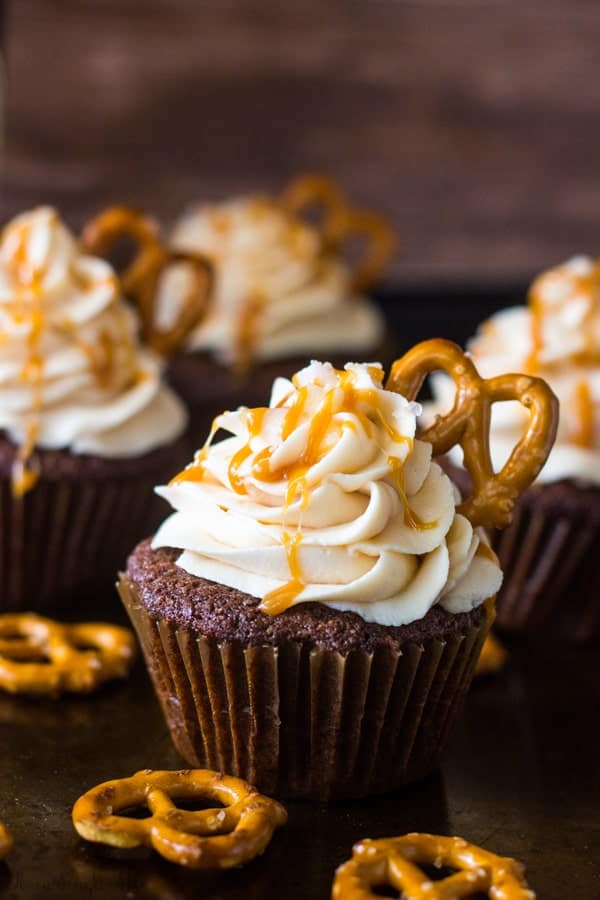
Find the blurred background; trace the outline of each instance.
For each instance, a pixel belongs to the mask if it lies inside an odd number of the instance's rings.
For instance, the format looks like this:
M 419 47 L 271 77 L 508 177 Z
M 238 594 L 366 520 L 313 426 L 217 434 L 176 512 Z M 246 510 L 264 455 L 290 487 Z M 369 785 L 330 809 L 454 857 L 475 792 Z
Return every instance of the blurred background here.
M 378 208 L 392 217 L 400 236 L 400 251 L 391 278 L 403 285 L 524 285 L 534 272 L 577 251 L 597 253 L 600 242 L 600 180 L 597 173 L 600 138 L 600 6 L 596 0 L 248 0 L 14 0 L 4 7 L 4 40 L 7 64 L 1 206 L 2 219 L 38 202 L 56 203 L 75 227 L 105 204 L 123 200 L 154 211 L 168 224 L 190 203 L 242 192 L 280 189 L 290 175 L 309 169 L 338 176 L 357 202 Z

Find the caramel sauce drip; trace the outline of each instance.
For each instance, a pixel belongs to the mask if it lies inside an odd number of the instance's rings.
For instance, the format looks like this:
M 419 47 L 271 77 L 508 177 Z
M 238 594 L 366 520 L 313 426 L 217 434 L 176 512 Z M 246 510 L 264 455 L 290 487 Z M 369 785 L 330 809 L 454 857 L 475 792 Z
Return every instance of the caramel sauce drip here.
M 403 505 L 404 524 L 415 530 L 422 531 L 430 530 L 437 527 L 438 521 L 423 522 L 414 510 L 412 510 L 408 502 L 405 491 L 404 478 L 404 462 L 397 457 L 390 456 L 387 461 L 390 466 L 392 481 Z
M 584 339 L 584 350 L 573 355 L 569 361 L 581 365 L 595 362 L 599 359 L 595 347 L 593 320 L 597 305 L 596 299 L 600 292 L 600 263 L 596 263 L 590 272 L 585 275 L 570 273 L 573 288 L 570 296 L 575 294 L 586 299 L 586 308 L 581 327 L 581 333 Z M 532 346 L 531 352 L 526 362 L 526 370 L 532 374 L 538 373 L 541 365 L 540 356 L 544 346 L 544 320 L 546 312 L 546 304 L 543 298 L 544 281 L 552 275 L 546 274 L 535 280 L 529 292 L 528 301 L 531 317 L 530 333 Z M 570 297 L 563 302 L 570 303 Z
M 213 420 L 208 436 L 203 446 L 196 456 L 194 462 L 172 478 L 169 483 L 170 486 L 187 481 L 198 483 L 203 482 L 205 473 L 204 462 L 213 439 L 220 426 L 219 421 L 221 416 L 217 416 Z
M 16 324 L 27 323 L 29 328 L 26 344 L 26 357 L 20 373 L 21 381 L 32 387 L 32 416 L 26 427 L 26 435 L 15 460 L 12 473 L 12 491 L 15 496 L 21 497 L 34 487 L 39 477 L 39 472 L 30 462 L 40 432 L 40 420 L 44 402 L 43 391 L 44 361 L 41 349 L 42 338 L 45 330 L 52 330 L 70 339 L 88 358 L 93 375 L 101 388 L 107 388 L 111 383 L 115 369 L 116 352 L 119 347 L 127 347 L 132 367 L 135 356 L 135 345 L 126 328 L 117 340 L 107 331 L 101 333 L 97 347 L 77 338 L 74 324 L 64 320 L 61 324 L 49 320 L 44 309 L 44 283 L 45 267 L 36 267 L 29 259 L 28 246 L 31 235 L 31 224 L 9 225 L 2 235 L 2 260 L 13 279 L 15 296 L 8 308 Z M 104 284 L 113 286 L 117 284 L 114 276 L 100 280 L 94 280 L 71 264 L 69 274 L 77 287 L 84 292 L 95 290 Z
M 278 615 L 290 607 L 306 585 L 302 578 L 302 572 L 298 557 L 302 536 L 299 530 L 292 535 L 285 531 L 283 537 L 291 579 L 283 585 L 268 593 L 261 602 L 260 609 L 270 615 Z
M 593 448 L 595 441 L 594 414 L 594 403 L 589 382 L 584 379 L 577 383 L 575 391 L 575 408 L 578 421 L 578 426 L 571 436 L 571 440 L 577 445 L 584 448 Z
M 571 274 L 573 285 L 573 292 L 586 298 L 586 308 L 581 327 L 581 332 L 584 342 L 583 350 L 572 355 L 566 362 L 581 367 L 600 364 L 600 355 L 595 347 L 594 317 L 600 302 L 600 262 L 596 262 L 591 271 L 584 275 Z M 576 385 L 575 396 L 575 411 L 578 423 L 570 438 L 576 445 L 586 448 L 592 448 L 595 442 L 594 427 L 594 404 L 589 383 L 584 378 Z M 544 339 L 543 331 L 545 307 L 542 297 L 542 277 L 532 285 L 529 297 L 529 306 L 531 313 L 531 332 L 532 350 L 526 362 L 526 369 L 534 375 L 542 368 L 551 368 L 551 366 L 542 366 L 540 360 Z

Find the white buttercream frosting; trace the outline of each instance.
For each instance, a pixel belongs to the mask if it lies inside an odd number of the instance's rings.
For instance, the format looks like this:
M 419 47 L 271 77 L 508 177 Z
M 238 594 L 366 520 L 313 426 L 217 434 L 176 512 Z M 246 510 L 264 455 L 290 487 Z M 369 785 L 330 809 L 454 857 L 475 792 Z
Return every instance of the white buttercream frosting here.
M 366 297 L 353 296 L 350 273 L 342 259 L 324 251 L 323 240 L 317 229 L 305 224 L 270 198 L 248 197 L 221 204 L 196 208 L 183 217 L 174 230 L 172 244 L 178 250 L 206 254 L 215 264 L 215 289 L 212 307 L 207 316 L 189 338 L 190 349 L 209 351 L 225 365 L 238 359 L 241 341 L 250 338 L 252 358 L 262 361 L 311 353 L 331 354 L 342 351 L 359 354 L 372 352 L 382 337 L 384 329 L 382 315 Z M 159 290 L 166 306 L 172 308 L 185 291 L 193 289 L 191 272 L 186 273 L 189 283 L 186 289 L 184 272 L 181 266 L 177 272 L 165 272 Z
M 162 360 L 138 343 L 136 317 L 122 299 L 114 272 L 106 261 L 82 254 L 77 242 L 53 209 L 42 207 L 14 218 L 3 230 L 0 242 L 0 427 L 16 444 L 49 448 L 67 448 L 76 453 L 86 453 L 109 457 L 127 457 L 140 455 L 175 439 L 185 428 L 187 417 L 181 401 L 161 382 Z
M 483 324 L 467 346 L 481 376 L 490 377 L 510 372 L 530 372 L 545 379 L 559 399 L 560 413 L 557 438 L 549 457 L 537 480 L 542 483 L 569 478 L 600 485 L 600 264 L 586 257 L 578 257 L 539 276 L 531 287 L 529 305 L 505 309 Z M 492 460 L 496 469 L 501 468 L 521 435 L 527 418 L 527 411 L 517 403 L 507 402 L 493 406 L 491 437 Z M 426 419 L 450 408 L 454 398 L 454 383 L 442 374 L 433 378 L 435 402 L 426 406 Z M 459 461 L 461 452 L 455 448 L 453 455 Z
M 502 578 L 497 562 L 486 546 L 484 536 L 456 511 L 457 493 L 451 481 L 431 459 L 431 445 L 414 438 L 420 406 L 382 388 L 383 371 L 379 365 L 348 364 L 342 372 L 329 364 L 313 362 L 292 379 L 276 379 L 268 409 L 240 409 L 219 416 L 214 427 L 232 435 L 216 443 L 207 442 L 192 464 L 168 485 L 157 489 L 176 511 L 160 526 L 152 546 L 182 549 L 177 563 L 189 573 L 233 587 L 262 599 L 261 609 L 274 614 L 298 602 L 317 601 L 338 609 L 355 611 L 367 621 L 400 626 L 422 617 L 437 602 L 453 613 L 472 609 L 497 592 Z

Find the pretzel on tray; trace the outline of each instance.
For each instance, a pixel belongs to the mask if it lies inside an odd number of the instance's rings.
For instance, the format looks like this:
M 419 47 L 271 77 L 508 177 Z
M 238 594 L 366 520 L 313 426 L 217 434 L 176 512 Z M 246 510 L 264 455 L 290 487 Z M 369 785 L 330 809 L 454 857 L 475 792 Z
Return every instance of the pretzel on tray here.
M 213 269 L 209 260 L 202 255 L 174 250 L 166 247 L 160 239 L 158 226 L 154 220 L 127 206 L 114 206 L 105 210 L 85 226 L 81 239 L 82 247 L 86 252 L 97 255 L 106 255 L 115 242 L 123 238 L 131 238 L 137 246 L 137 254 L 120 277 L 124 292 L 137 306 L 142 325 L 142 336 L 147 343 L 164 356 L 169 356 L 179 348 L 189 334 L 203 318 L 206 312 L 213 279 Z M 195 290 L 189 292 L 176 320 L 170 329 L 165 330 L 157 326 L 155 305 L 160 277 L 168 266 L 182 263 L 194 270 Z
M 90 692 L 109 679 L 124 677 L 129 671 L 136 655 L 136 645 L 132 633 L 125 628 L 103 623 L 62 624 L 30 613 L 0 615 L 0 689 L 12 693 L 57 695 L 64 692 Z
M 124 848 L 150 846 L 171 862 L 197 869 L 225 869 L 244 864 L 264 852 L 276 828 L 286 823 L 287 813 L 280 804 L 264 796 L 243 780 L 207 770 L 160 771 L 144 770 L 130 777 L 106 782 L 90 790 L 77 801 L 72 811 L 73 824 L 80 835 L 87 840 Z M 173 801 L 180 799 L 190 800 L 207 798 L 219 802 L 224 807 L 191 811 L 179 809 Z M 120 811 L 145 804 L 152 814 L 148 818 L 137 819 L 119 815 Z
M 453 342 L 441 339 L 432 339 L 418 344 L 393 364 L 386 388 L 401 393 L 410 400 L 415 400 L 427 376 L 433 372 L 443 370 L 452 377 L 457 388 L 453 409 L 436 420 L 418 436 L 433 445 L 433 455 L 443 455 L 459 443 L 463 450 L 465 466 L 471 477 L 473 491 L 457 510 L 470 520 L 473 526 L 506 527 L 511 521 L 513 507 L 518 497 L 535 479 L 546 461 L 555 439 L 558 422 L 558 401 L 549 386 L 542 379 L 522 374 L 508 374 L 488 379 L 481 378 L 470 358 Z M 529 413 L 529 421 L 524 433 L 501 470 L 495 474 L 490 457 L 489 433 L 492 404 L 503 401 L 518 401 Z
M 524 867 L 514 859 L 496 855 L 459 837 L 448 837 L 418 833 L 411 833 L 403 836 L 377 840 L 364 840 L 354 845 L 352 858 L 337 869 L 332 890 L 332 900 L 373 900 L 379 895 L 374 891 L 388 886 L 398 890 L 404 900 L 457 900 L 475 895 L 485 894 L 492 900 L 535 900 L 535 894 L 529 888 L 524 878 Z M 419 867 L 424 864 L 455 869 L 456 873 L 434 881 Z
M 9 853 L 14 843 L 12 835 L 6 826 L 0 821 L 0 861 L 4 859 Z
M 378 280 L 393 254 L 394 244 L 393 230 L 386 219 L 368 210 L 353 209 L 348 203 L 346 196 L 334 181 L 323 175 L 304 175 L 292 181 L 283 192 L 281 200 L 283 206 L 296 215 L 301 216 L 310 208 L 320 210 L 321 216 L 319 228 L 327 248 L 337 253 L 350 240 L 361 237 L 365 243 L 362 257 L 355 265 L 351 280 L 352 288 L 358 291 L 366 289 Z

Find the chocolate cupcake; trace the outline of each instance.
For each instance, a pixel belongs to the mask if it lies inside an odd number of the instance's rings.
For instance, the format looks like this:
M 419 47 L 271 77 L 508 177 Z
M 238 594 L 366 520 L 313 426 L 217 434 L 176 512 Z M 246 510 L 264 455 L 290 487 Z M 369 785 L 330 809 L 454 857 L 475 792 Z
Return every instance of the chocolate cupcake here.
M 528 305 L 502 310 L 482 325 L 468 348 L 479 370 L 489 378 L 505 371 L 527 371 L 545 378 L 560 400 L 560 418 L 556 443 L 536 482 L 519 498 L 510 527 L 491 536 L 506 576 L 497 602 L 497 624 L 501 628 L 534 636 L 592 640 L 600 637 L 600 584 L 596 560 L 600 551 L 600 264 L 582 256 L 540 275 L 531 286 Z M 514 404 L 502 404 L 493 415 L 491 434 L 492 458 L 496 467 L 502 466 L 509 449 L 523 429 L 522 411 Z M 444 411 L 452 401 L 454 388 L 444 376 L 434 378 L 435 401 L 427 414 Z M 468 487 L 468 477 L 457 467 L 453 473 L 458 482 Z M 451 461 L 460 467 L 460 452 L 452 451 Z
M 119 591 L 140 639 L 148 667 L 176 746 L 190 764 L 232 771 L 274 794 L 321 799 L 361 796 L 390 789 L 425 775 L 437 765 L 493 617 L 493 598 L 501 582 L 501 571 L 479 524 L 495 505 L 485 483 L 459 508 L 456 488 L 432 458 L 445 428 L 415 439 L 419 405 L 411 401 L 421 386 L 417 368 L 436 347 L 469 365 L 458 349 L 444 341 L 419 346 L 395 365 L 386 391 L 380 365 L 348 364 L 342 372 L 325 363 L 313 363 L 289 380 L 281 378 L 274 383 L 270 406 L 222 414 L 214 425 L 233 436 L 214 444 L 211 436 L 192 464 L 158 491 L 175 509 L 154 537 L 136 547 L 120 580 Z M 552 394 L 541 384 L 533 406 L 546 425 L 538 430 L 531 459 L 518 467 L 521 484 L 535 476 L 551 438 Z M 503 498 L 498 512 L 504 517 L 514 497 L 515 479 L 503 491 L 495 481 L 492 494 Z M 465 424 L 477 410 L 465 410 Z
M 215 414 L 243 403 L 253 406 L 265 405 L 275 376 L 290 376 L 315 357 L 324 356 L 342 366 L 348 358 L 359 361 L 382 360 L 386 364 L 393 359 L 394 345 L 381 313 L 365 294 L 381 274 L 393 250 L 392 231 L 383 219 L 373 213 L 351 209 L 340 189 L 325 178 L 309 176 L 292 183 L 281 197 L 249 196 L 193 209 L 175 226 L 171 245 L 181 252 L 201 253 L 214 263 L 214 289 L 210 311 L 187 340 L 187 352 L 175 355 L 168 372 L 172 382 L 191 408 L 199 440 L 205 434 Z M 163 304 L 170 307 L 184 291 L 193 289 L 192 280 L 186 288 L 183 272 L 165 273 L 162 286 Z M 353 265 L 345 259 L 344 247 L 355 239 L 363 242 L 364 256 Z M 303 218 L 304 209 L 320 206 L 322 214 L 319 224 Z
M 182 437 L 188 418 L 182 403 L 162 381 L 162 360 L 138 343 L 136 318 L 123 301 L 113 270 L 102 260 L 85 255 L 52 208 L 40 208 L 17 217 L 4 228 L 0 242 L 0 333 L 2 340 L 0 375 L 0 610 L 47 609 L 78 591 L 77 604 L 83 603 L 82 588 L 107 586 L 110 575 L 124 558 L 132 539 L 138 539 L 160 519 L 160 507 L 151 499 L 150 486 L 170 470 L 174 460 L 187 452 Z

